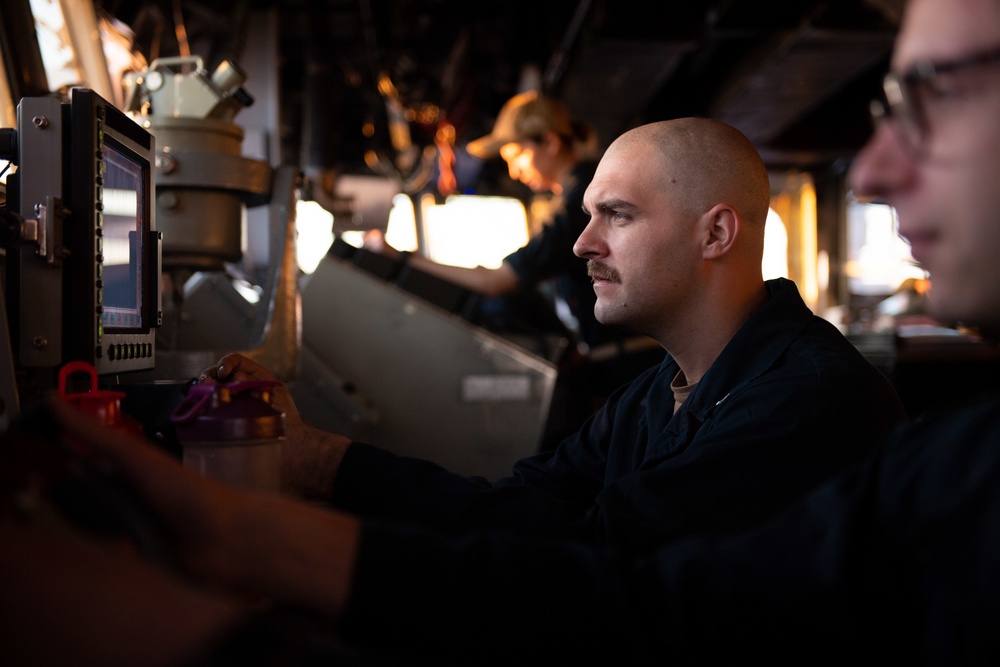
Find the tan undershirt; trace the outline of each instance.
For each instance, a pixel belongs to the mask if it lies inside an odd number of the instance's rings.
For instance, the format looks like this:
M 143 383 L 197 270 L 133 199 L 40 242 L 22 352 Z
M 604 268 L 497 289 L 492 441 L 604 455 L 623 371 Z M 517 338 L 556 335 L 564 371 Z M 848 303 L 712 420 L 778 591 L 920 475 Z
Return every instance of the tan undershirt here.
M 697 386 L 697 382 L 687 384 L 683 371 L 679 370 L 672 381 L 670 386 L 673 392 L 675 400 L 674 409 L 675 414 L 679 408 L 688 397 L 693 389 Z

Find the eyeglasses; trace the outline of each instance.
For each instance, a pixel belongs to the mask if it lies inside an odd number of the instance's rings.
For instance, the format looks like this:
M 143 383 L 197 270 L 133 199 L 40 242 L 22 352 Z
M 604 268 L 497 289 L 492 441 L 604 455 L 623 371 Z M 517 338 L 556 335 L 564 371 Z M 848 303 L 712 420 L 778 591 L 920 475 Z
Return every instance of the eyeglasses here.
M 885 100 L 873 100 L 870 105 L 870 112 L 876 124 L 892 119 L 905 146 L 915 154 L 923 154 L 929 141 L 930 131 L 926 108 L 929 100 L 939 99 L 950 94 L 940 79 L 946 75 L 969 69 L 1000 63 L 1000 48 L 945 62 L 921 61 L 902 74 L 888 73 L 883 80 Z

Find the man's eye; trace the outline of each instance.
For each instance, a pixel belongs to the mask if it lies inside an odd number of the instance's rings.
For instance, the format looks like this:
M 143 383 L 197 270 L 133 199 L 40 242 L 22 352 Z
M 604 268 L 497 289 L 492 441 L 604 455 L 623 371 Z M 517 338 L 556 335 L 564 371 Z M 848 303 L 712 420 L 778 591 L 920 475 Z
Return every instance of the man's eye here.
M 967 93 L 970 89 L 975 88 L 971 77 L 964 77 L 945 74 L 936 77 L 931 81 L 920 87 L 919 93 L 927 98 L 938 99 L 947 99 L 961 96 Z
M 945 99 L 954 97 L 960 93 L 960 90 L 956 86 L 945 81 L 939 81 L 925 94 L 937 99 Z

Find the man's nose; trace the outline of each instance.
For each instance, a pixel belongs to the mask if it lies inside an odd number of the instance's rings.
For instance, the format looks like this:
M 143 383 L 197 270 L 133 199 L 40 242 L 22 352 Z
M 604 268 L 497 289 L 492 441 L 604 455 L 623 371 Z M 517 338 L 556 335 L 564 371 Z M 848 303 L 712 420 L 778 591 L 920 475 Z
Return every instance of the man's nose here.
M 584 229 L 574 244 L 573 251 L 576 256 L 583 258 L 589 258 L 599 254 L 595 240 L 595 232 L 593 228 L 593 221 L 591 221 Z
M 855 196 L 866 199 L 884 197 L 891 194 L 907 184 L 913 175 L 916 164 L 914 156 L 901 141 L 897 129 L 887 122 L 880 125 L 867 143 L 858 154 L 851 167 L 848 177 L 850 185 Z

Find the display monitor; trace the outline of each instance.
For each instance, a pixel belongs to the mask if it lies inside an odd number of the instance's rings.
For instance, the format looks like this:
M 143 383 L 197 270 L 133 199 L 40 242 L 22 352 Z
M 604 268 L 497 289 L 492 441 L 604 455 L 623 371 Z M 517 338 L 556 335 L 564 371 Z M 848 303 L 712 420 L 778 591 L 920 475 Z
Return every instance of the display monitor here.
M 86 89 L 72 89 L 70 106 L 70 151 L 69 224 L 65 225 L 64 238 L 70 250 L 65 262 L 67 284 L 64 296 L 66 323 L 75 334 L 63 344 L 69 358 L 91 360 L 100 375 L 153 368 L 155 356 L 155 329 L 161 324 L 160 289 L 160 239 L 154 224 L 154 145 L 152 135 L 96 93 Z
M 155 330 L 162 322 L 160 287 L 161 238 L 155 227 L 154 142 L 151 134 L 92 90 L 79 88 L 71 90 L 68 104 L 48 98 L 24 98 L 18 106 L 18 167 L 15 180 L 19 213 L 26 219 L 34 219 L 39 231 L 8 256 L 8 309 L 16 361 L 25 369 L 56 368 L 70 361 L 88 361 L 103 375 L 151 369 L 155 361 Z

